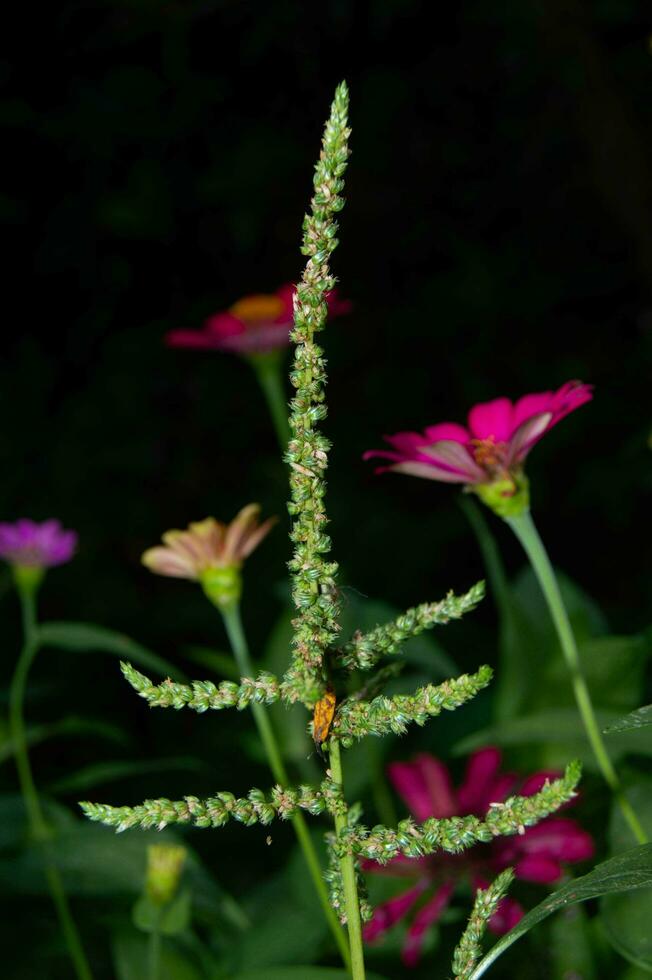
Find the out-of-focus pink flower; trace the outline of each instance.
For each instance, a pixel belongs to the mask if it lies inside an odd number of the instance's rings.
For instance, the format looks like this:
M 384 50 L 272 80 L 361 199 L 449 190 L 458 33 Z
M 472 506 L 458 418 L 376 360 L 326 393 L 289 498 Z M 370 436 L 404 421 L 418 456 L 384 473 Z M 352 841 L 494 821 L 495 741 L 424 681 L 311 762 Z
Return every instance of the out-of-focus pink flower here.
M 217 313 L 207 319 L 200 330 L 181 329 L 168 332 L 166 339 L 169 346 L 232 352 L 245 356 L 267 353 L 288 346 L 293 320 L 293 299 L 296 289 L 291 283 L 282 286 L 273 294 L 254 294 L 240 299 L 227 311 Z M 337 289 L 326 296 L 330 317 L 337 316 L 351 312 L 351 303 L 338 298 Z
M 239 568 L 244 560 L 258 545 L 267 534 L 275 522 L 275 517 L 259 523 L 260 505 L 250 504 L 243 508 L 228 525 L 210 517 L 200 522 L 191 523 L 185 531 L 171 530 L 162 535 L 163 545 L 148 549 L 142 556 L 142 563 L 156 574 L 193 580 L 201 580 L 205 573 L 214 569 Z
M 555 883 L 563 874 L 563 865 L 591 859 L 594 849 L 592 837 L 570 818 L 553 816 L 513 837 L 495 839 L 491 844 L 479 844 L 458 855 L 440 854 L 419 858 L 397 857 L 384 866 L 369 860 L 362 862 L 364 872 L 399 877 L 410 883 L 410 887 L 376 908 L 372 919 L 364 928 L 365 941 L 373 942 L 399 920 L 413 913 L 403 948 L 403 960 L 410 968 L 418 963 L 426 930 L 438 920 L 448 904 L 459 880 L 467 880 L 475 889 L 486 888 L 497 873 L 509 866 L 513 866 L 518 879 L 543 884 Z M 454 788 L 447 767 L 434 756 L 422 754 L 410 762 L 392 763 L 388 769 L 390 780 L 416 819 L 421 822 L 431 817 L 442 818 L 472 814 L 483 817 L 492 804 L 499 803 L 515 793 L 528 796 L 538 792 L 548 779 L 556 778 L 559 773 L 539 772 L 523 781 L 514 773 L 500 773 L 501 756 L 497 748 L 489 747 L 475 753 L 469 758 L 462 786 Z M 503 898 L 488 926 L 498 935 L 509 931 L 523 915 L 521 904 L 510 898 Z
M 423 433 L 403 432 L 385 437 L 392 450 L 370 450 L 363 455 L 365 459 L 376 457 L 389 460 L 389 465 L 378 468 L 376 472 L 391 470 L 434 480 L 475 486 L 505 481 L 514 483 L 520 476 L 525 458 L 534 445 L 554 426 L 567 415 L 592 399 L 592 387 L 577 381 L 569 381 L 554 392 L 549 391 L 525 395 L 514 403 L 503 397 L 490 402 L 475 405 L 468 414 L 467 427 L 449 421 L 426 428 Z
M 55 519 L 48 520 L 40 524 L 25 518 L 12 523 L 0 523 L 0 557 L 16 567 L 42 569 L 66 563 L 71 559 L 76 549 L 78 538 L 76 532 L 64 529 L 59 521 Z

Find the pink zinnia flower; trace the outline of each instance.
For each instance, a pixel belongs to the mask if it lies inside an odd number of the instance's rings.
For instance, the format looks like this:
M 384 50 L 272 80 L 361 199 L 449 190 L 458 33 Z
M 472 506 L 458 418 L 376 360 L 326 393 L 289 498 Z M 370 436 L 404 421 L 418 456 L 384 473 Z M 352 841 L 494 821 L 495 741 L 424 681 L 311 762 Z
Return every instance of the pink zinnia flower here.
M 399 877 L 410 881 L 410 887 L 377 907 L 364 929 L 365 941 L 373 942 L 400 920 L 414 911 L 403 948 L 403 962 L 411 968 L 418 963 L 427 928 L 436 923 L 449 903 L 458 882 L 466 879 L 474 889 L 485 888 L 497 873 L 509 866 L 513 866 L 518 879 L 543 884 L 555 883 L 563 874 L 563 864 L 580 862 L 592 857 L 594 849 L 592 837 L 571 819 L 553 816 L 515 836 L 477 845 L 458 855 L 440 854 L 418 858 L 397 857 L 384 866 L 369 860 L 361 862 L 365 872 Z M 540 772 L 521 782 L 516 774 L 500 772 L 501 755 L 497 748 L 489 747 L 473 754 L 469 759 L 463 784 L 454 789 L 447 767 L 434 756 L 424 754 L 407 763 L 392 763 L 388 769 L 390 779 L 416 819 L 421 822 L 431 817 L 441 818 L 473 814 L 482 817 L 492 804 L 502 802 L 515 792 L 528 797 L 539 791 L 547 780 L 557 777 L 558 773 Z M 523 915 L 522 905 L 510 898 L 504 898 L 489 923 L 489 928 L 498 935 L 509 931 Z
M 296 291 L 292 283 L 281 286 L 274 294 L 254 294 L 240 299 L 227 311 L 217 313 L 207 319 L 200 330 L 179 329 L 167 334 L 166 340 L 169 346 L 232 352 L 244 355 L 264 354 L 288 346 L 293 320 L 293 298 Z M 326 295 L 330 316 L 336 316 L 350 312 L 351 304 L 338 298 L 336 289 Z
M 77 546 L 77 533 L 71 530 L 65 530 L 58 520 L 52 519 L 39 524 L 29 519 L 20 519 L 14 523 L 0 523 L 0 557 L 16 567 L 42 569 L 66 563 L 72 558 Z
M 592 387 L 577 381 L 569 381 L 554 392 L 549 391 L 525 395 L 514 404 L 506 397 L 473 406 L 468 415 L 467 427 L 453 422 L 445 422 L 426 428 L 423 433 L 403 432 L 384 437 L 393 449 L 367 451 L 363 458 L 379 457 L 390 461 L 389 465 L 379 467 L 376 472 L 391 470 L 438 481 L 464 484 L 482 495 L 488 486 L 499 487 L 500 495 L 507 498 L 514 495 L 526 483 L 522 472 L 525 459 L 532 448 L 547 432 L 567 415 L 592 399 Z

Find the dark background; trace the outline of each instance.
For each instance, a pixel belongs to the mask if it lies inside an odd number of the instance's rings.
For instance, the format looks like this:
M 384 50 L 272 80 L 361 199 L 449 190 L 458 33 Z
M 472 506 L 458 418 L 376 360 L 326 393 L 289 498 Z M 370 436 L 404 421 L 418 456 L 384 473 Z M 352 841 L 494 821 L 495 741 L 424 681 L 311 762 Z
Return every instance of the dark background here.
M 212 514 L 226 520 L 251 499 L 283 517 L 287 489 L 270 422 L 249 366 L 230 356 L 165 349 L 163 335 L 173 327 L 194 326 L 246 293 L 270 291 L 300 275 L 299 235 L 322 127 L 335 84 L 345 77 L 351 88 L 352 150 L 335 270 L 355 312 L 333 323 L 325 339 L 330 369 L 328 434 L 334 440 L 329 497 L 335 552 L 347 585 L 402 606 L 464 588 L 483 573 L 479 552 L 450 487 L 391 475 L 377 479 L 360 454 L 381 444 L 381 434 L 457 418 L 476 401 L 556 387 L 573 377 L 596 385 L 595 400 L 546 437 L 528 462 L 535 515 L 555 561 L 599 600 L 615 632 L 635 632 L 649 620 L 649 399 L 652 344 L 652 196 L 650 13 L 643 2 L 463 2 L 446 6 L 412 2 L 298 4 L 274 2 L 65 3 L 15 7 L 7 21 L 0 70 L 4 338 L 0 370 L 2 519 L 58 517 L 81 535 L 78 559 L 50 576 L 42 601 L 44 616 L 93 621 L 124 631 L 173 659 L 184 642 L 225 645 L 215 614 L 190 585 L 154 578 L 139 566 L 139 554 L 167 529 Z M 112 660 L 44 661 L 39 668 L 42 683 L 70 672 L 60 702 L 43 708 L 53 714 L 80 704 L 102 717 L 128 719 L 146 757 L 179 736 L 181 721 L 148 717 L 125 689 Z M 283 606 L 284 563 L 290 555 L 281 524 L 247 566 L 246 617 L 255 650 Z M 511 570 L 522 564 L 517 547 L 494 521 Z M 476 619 L 489 645 L 496 623 L 487 603 Z M 65 771 L 66 757 L 44 749 L 39 765 Z M 7 646 L 14 642 L 15 610 L 4 598 Z M 199 721 L 183 718 L 191 749 Z M 231 780 L 229 766 L 218 750 L 217 770 Z M 474 652 L 458 648 L 461 663 Z

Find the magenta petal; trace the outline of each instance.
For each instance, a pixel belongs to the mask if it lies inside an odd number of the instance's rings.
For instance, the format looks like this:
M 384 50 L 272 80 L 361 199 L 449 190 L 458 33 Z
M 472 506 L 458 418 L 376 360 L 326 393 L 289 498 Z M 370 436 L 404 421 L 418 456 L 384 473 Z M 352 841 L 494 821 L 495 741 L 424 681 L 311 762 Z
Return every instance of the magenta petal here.
M 516 401 L 513 411 L 513 433 L 524 423 L 534 416 L 543 413 L 551 412 L 553 403 L 553 394 L 550 390 L 546 392 L 527 394 Z
M 431 444 L 440 441 L 453 441 L 465 445 L 470 442 L 471 436 L 466 428 L 456 423 L 444 422 L 426 428 L 424 432 L 427 442 Z
M 165 336 L 165 342 L 167 346 L 192 349 L 200 349 L 204 350 L 217 349 L 221 348 L 221 343 L 219 339 L 212 338 L 208 332 L 204 331 L 179 329 L 168 332 Z
M 502 755 L 497 747 L 487 747 L 472 754 L 468 761 L 464 780 L 457 793 L 461 814 L 475 813 L 483 816 L 486 811 L 482 809 L 488 792 L 499 770 Z
M 547 782 L 551 782 L 561 777 L 562 772 L 554 770 L 543 770 L 533 774 L 524 781 L 519 790 L 519 795 L 524 796 L 529 796 L 534 795 L 540 791 Z
M 205 320 L 203 326 L 205 331 L 209 334 L 212 339 L 218 340 L 227 338 L 237 336 L 246 332 L 246 326 L 241 319 L 228 312 L 221 312 L 211 316 Z
M 576 822 L 567 818 L 557 817 L 551 817 L 539 824 L 526 830 L 525 834 L 518 838 L 519 849 L 521 853 L 543 855 L 564 862 L 578 862 L 592 858 L 594 851 L 594 844 L 591 835 L 580 827 Z
M 552 413 L 548 412 L 533 416 L 518 427 L 510 440 L 508 454 L 508 465 L 522 461 L 531 449 L 549 429 L 553 418 Z
M 434 463 L 459 474 L 465 477 L 465 481 L 469 483 L 477 483 L 486 481 L 486 474 L 476 463 L 466 448 L 458 442 L 443 440 L 428 446 L 422 446 L 420 452 L 432 459 Z
M 392 466 L 385 468 L 391 470 L 409 475 L 441 482 L 459 483 L 464 484 L 471 482 L 468 474 L 450 470 L 436 464 L 434 459 L 432 463 L 413 461 L 399 462 Z
M 512 421 L 513 409 L 511 401 L 503 397 L 487 403 L 478 404 L 471 409 L 468 416 L 468 424 L 474 438 L 481 439 L 493 438 L 497 442 L 508 442 L 513 430 L 513 425 Z
M 508 932 L 520 921 L 524 914 L 523 907 L 516 901 L 508 897 L 502 899 L 498 906 L 496 911 L 490 919 L 488 923 L 488 927 L 495 935 L 502 935 Z
M 410 909 L 422 894 L 426 886 L 426 882 L 421 882 L 408 891 L 403 893 L 376 907 L 372 919 L 363 927 L 363 937 L 366 942 L 372 942 L 378 938 L 408 913 Z
M 516 875 L 519 879 L 542 884 L 547 884 L 555 882 L 561 877 L 563 872 L 560 863 L 554 859 L 543 855 L 527 855 L 516 863 L 514 869 Z
M 422 821 L 432 817 L 442 818 L 452 816 L 459 812 L 458 806 L 449 773 L 444 764 L 434 757 L 423 753 L 409 763 L 395 762 L 388 766 L 388 775 L 395 789 L 402 797 L 417 820 Z
M 430 926 L 437 922 L 450 900 L 454 887 L 454 882 L 446 882 L 429 901 L 424 904 L 417 912 L 408 930 L 402 952 L 402 959 L 406 966 L 412 968 L 416 967 L 420 959 L 424 936 Z

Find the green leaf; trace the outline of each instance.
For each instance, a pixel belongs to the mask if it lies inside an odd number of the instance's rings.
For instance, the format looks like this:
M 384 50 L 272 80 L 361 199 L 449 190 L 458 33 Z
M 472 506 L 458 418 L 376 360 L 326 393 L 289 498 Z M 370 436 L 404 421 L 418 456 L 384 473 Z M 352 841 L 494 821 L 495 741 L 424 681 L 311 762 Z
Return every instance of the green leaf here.
M 478 980 L 504 951 L 536 925 L 552 914 L 575 903 L 582 902 L 605 895 L 625 892 L 652 887 L 652 843 L 629 850 L 600 864 L 586 875 L 569 882 L 548 897 L 534 909 L 525 915 L 513 929 L 499 940 L 482 959 L 470 975 L 469 980 Z
M 182 889 L 170 903 L 163 907 L 154 904 L 147 895 L 140 896 L 133 909 L 132 916 L 134 924 L 140 930 L 148 933 L 153 932 L 158 932 L 162 935 L 169 936 L 178 935 L 187 929 L 191 920 L 191 908 L 192 904 L 191 893 L 189 889 Z
M 149 975 L 148 960 L 148 940 L 137 932 L 125 932 L 118 935 L 113 942 L 113 958 L 116 976 L 120 980 L 142 980 Z M 163 940 L 161 946 L 160 968 L 157 980 L 204 980 L 205 975 L 196 963 L 194 957 L 167 941 Z
M 58 737 L 95 736 L 125 745 L 129 744 L 130 738 L 124 731 L 117 726 L 99 721 L 74 717 L 67 717 L 55 723 L 32 726 L 26 730 L 26 739 L 29 747 L 35 746 L 50 739 Z M 13 757 L 14 751 L 13 742 L 6 733 L 4 738 L 0 739 L 0 764 Z
M 324 967 L 304 966 L 282 966 L 277 968 L 249 971 L 236 974 L 231 980 L 350 980 L 350 973 L 342 969 L 333 969 Z M 368 980 L 385 980 L 381 975 L 367 971 L 365 975 Z
M 49 791 L 54 794 L 77 794 L 101 784 L 157 772 L 178 770 L 188 772 L 197 772 L 206 768 L 205 764 L 191 757 L 171 757 L 149 760 L 108 760 L 88 765 L 58 780 L 49 786 Z
M 569 756 L 578 757 L 587 768 L 595 770 L 597 766 L 594 756 L 587 741 L 582 723 L 577 710 L 571 707 L 539 712 L 502 722 L 469 735 L 455 745 L 454 755 L 464 755 L 488 744 L 511 746 L 538 744 L 545 748 L 546 765 L 554 766 L 563 765 Z M 652 753 L 652 741 L 642 732 L 631 730 L 620 733 L 609 742 L 610 755 L 616 761 L 629 753 L 648 755 Z M 607 725 L 617 718 L 617 712 L 599 709 L 596 715 L 601 726 Z
M 174 680 L 184 682 L 188 679 L 177 666 L 145 648 L 124 634 L 91 624 L 74 622 L 58 622 L 43 623 L 39 628 L 39 636 L 41 644 L 73 652 L 87 653 L 92 652 L 101 652 L 110 654 L 151 670 L 162 676 L 169 676 Z
M 607 727 L 603 729 L 603 734 L 615 734 L 652 725 L 652 705 L 647 705 L 634 710 L 629 714 L 615 722 L 610 723 Z

